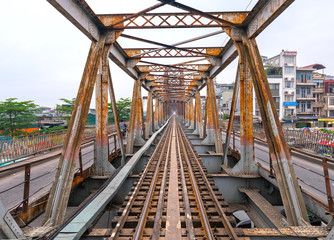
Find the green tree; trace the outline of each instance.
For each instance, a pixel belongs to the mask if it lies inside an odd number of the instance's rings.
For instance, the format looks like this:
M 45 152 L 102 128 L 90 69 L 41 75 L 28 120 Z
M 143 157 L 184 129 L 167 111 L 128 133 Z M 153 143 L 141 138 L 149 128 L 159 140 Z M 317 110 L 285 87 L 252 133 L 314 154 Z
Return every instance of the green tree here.
M 2 135 L 19 135 L 25 132 L 22 129 L 29 127 L 32 123 L 36 122 L 37 118 L 35 114 L 38 111 L 37 106 L 33 101 L 17 101 L 17 98 L 10 98 L 0 103 L 0 131 L 3 131 Z
M 130 116 L 131 102 L 130 98 L 121 98 L 116 102 L 118 114 L 119 116 L 119 120 L 123 120 L 125 121 L 129 120 Z M 114 122 L 114 119 L 112 110 L 111 103 L 109 103 L 109 120 L 110 122 Z
M 76 98 L 69 99 L 63 98 L 58 99 L 64 102 L 62 103 L 64 104 L 57 104 L 56 107 L 58 117 L 65 120 L 67 123 L 68 124 L 70 120 L 72 112 L 73 111 Z

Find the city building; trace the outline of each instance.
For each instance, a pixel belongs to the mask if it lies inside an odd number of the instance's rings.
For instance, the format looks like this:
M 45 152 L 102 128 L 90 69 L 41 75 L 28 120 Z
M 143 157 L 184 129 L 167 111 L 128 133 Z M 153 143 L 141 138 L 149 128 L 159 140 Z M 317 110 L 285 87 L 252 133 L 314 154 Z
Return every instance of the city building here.
M 280 54 L 271 58 L 262 57 L 268 80 L 271 91 L 278 115 L 280 120 L 285 121 L 296 121 L 296 110 L 297 106 L 296 93 L 296 61 L 297 51 L 286 51 L 282 50 Z M 254 115 L 260 116 L 260 112 L 255 97 L 254 98 Z
M 324 96 L 324 112 L 326 117 L 334 117 L 334 79 L 325 79 L 324 82 L 325 91 Z
M 313 93 L 313 90 L 317 84 L 313 82 L 313 72 L 315 69 L 311 66 L 306 66 L 308 67 L 303 67 L 297 68 L 296 79 L 296 86 L 297 108 L 297 117 L 300 119 L 316 119 L 314 109 L 313 109 L 316 99 Z

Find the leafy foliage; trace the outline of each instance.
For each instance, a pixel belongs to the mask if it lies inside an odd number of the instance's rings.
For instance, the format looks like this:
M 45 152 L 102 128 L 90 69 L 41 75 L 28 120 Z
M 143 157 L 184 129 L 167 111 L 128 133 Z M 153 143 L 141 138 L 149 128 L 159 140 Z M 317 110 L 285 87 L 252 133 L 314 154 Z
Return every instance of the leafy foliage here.
M 67 124 L 68 124 L 71 117 L 72 111 L 73 111 L 76 98 L 68 99 L 64 98 L 60 98 L 64 103 L 60 105 L 58 103 L 56 107 L 58 117 L 62 118 L 62 119 L 66 120 Z
M 35 122 L 37 118 L 35 114 L 38 111 L 37 106 L 33 101 L 17 101 L 17 98 L 10 98 L 0 103 L 0 131 L 3 131 L 2 135 L 19 135 L 24 133 L 23 129 L 28 127 Z
M 116 104 L 119 117 L 119 121 L 120 120 L 128 121 L 130 117 L 131 101 L 129 97 L 127 98 L 120 98 L 117 102 Z M 109 120 L 110 122 L 114 122 L 114 119 L 112 110 L 111 103 L 109 103 Z

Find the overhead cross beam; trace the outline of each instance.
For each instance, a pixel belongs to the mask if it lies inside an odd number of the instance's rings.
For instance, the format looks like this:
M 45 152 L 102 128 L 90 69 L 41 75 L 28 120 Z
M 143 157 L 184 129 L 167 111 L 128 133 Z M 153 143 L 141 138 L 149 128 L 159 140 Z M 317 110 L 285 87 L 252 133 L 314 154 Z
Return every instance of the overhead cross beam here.
M 168 28 L 187 28 L 218 27 L 230 27 L 232 23 L 232 25 L 241 25 L 247 16 L 249 12 L 243 11 L 245 12 L 210 12 L 206 13 L 202 12 L 192 13 L 149 13 L 136 16 L 129 19 L 129 18 L 135 14 L 111 14 L 97 15 L 101 22 L 105 25 L 107 29 L 111 30 L 130 29 L 145 29 Z M 213 19 L 207 18 L 208 14 Z M 128 20 L 122 21 L 127 18 Z M 114 24 L 119 22 L 119 24 Z

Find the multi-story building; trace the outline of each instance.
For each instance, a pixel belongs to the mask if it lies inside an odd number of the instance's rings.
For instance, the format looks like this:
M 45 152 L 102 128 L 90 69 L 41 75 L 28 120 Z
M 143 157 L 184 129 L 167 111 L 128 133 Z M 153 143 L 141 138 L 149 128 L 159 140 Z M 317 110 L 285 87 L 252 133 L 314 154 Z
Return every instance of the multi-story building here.
M 325 89 L 324 81 L 327 75 L 316 72 L 313 72 L 313 82 L 315 83 L 313 91 L 313 96 L 314 94 L 315 101 L 313 105 L 313 111 L 315 112 L 315 116 L 320 117 L 325 115 L 324 109 L 325 105 L 324 97 Z M 323 69 L 325 68 L 323 65 L 319 64 L 316 64 L 312 65 L 312 67 L 317 70 Z
M 316 100 L 313 94 L 313 90 L 317 84 L 313 82 L 313 74 L 314 68 L 310 66 L 308 66 L 306 67 L 297 68 L 296 81 L 296 86 L 297 108 L 297 116 L 300 118 L 307 118 L 314 117 L 315 113 L 313 108 Z
M 276 107 L 280 120 L 288 119 L 287 120 L 296 118 L 296 109 L 297 105 L 296 96 L 296 61 L 297 51 L 286 51 L 282 50 L 280 54 L 271 58 L 261 57 L 264 61 L 264 65 L 266 72 L 269 84 Z M 259 109 L 255 99 L 254 104 L 254 115 L 260 116 Z
M 324 98 L 324 103 L 325 101 L 324 108 L 324 112 L 326 117 L 334 117 L 334 79 L 325 79 L 324 82 L 325 89 Z

